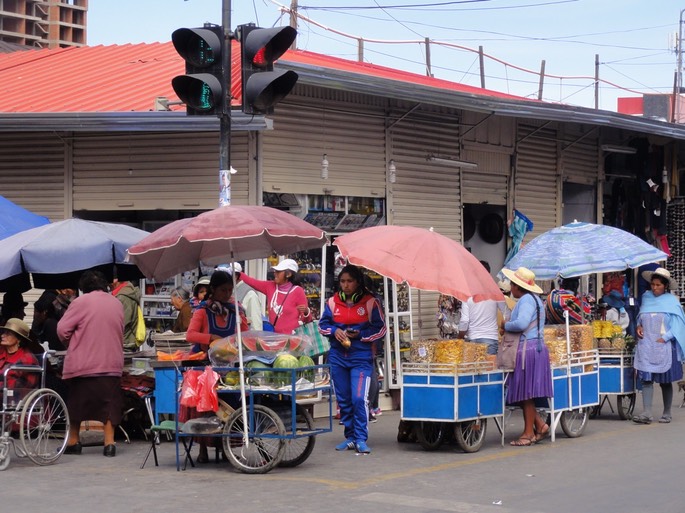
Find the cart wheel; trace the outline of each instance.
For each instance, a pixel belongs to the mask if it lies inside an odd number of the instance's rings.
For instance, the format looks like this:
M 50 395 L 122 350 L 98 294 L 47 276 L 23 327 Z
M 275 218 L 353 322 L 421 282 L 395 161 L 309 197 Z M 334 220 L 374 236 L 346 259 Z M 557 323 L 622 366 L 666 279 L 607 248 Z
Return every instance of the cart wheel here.
M 8 468 L 10 461 L 10 441 L 0 442 L 0 471 L 4 471 Z
M 417 440 L 424 450 L 429 451 L 434 451 L 440 448 L 447 436 L 447 424 L 440 422 L 421 421 L 416 424 L 416 432 Z
M 285 448 L 285 427 L 277 414 L 269 408 L 259 405 L 254 405 L 252 415 L 248 414 L 248 447 L 244 443 L 244 427 L 242 415 L 242 408 L 237 409 L 229 418 L 225 426 L 223 441 L 224 451 L 234 468 L 246 474 L 261 474 L 269 472 L 281 461 Z
M 581 436 L 586 428 L 589 417 L 589 408 L 582 408 L 563 412 L 562 411 L 560 422 L 563 432 L 570 438 L 575 438 Z
M 24 404 L 20 418 L 20 427 L 19 436 L 26 454 L 36 465 L 48 465 L 57 461 L 62 454 L 67 444 L 69 428 L 69 418 L 67 409 L 63 400 L 57 393 L 50 389 L 39 389 L 30 394 Z
M 310 436 L 295 438 L 286 438 L 285 443 L 285 450 L 282 458 L 278 465 L 280 467 L 295 467 L 306 461 L 314 449 L 316 438 L 315 434 Z M 298 434 L 315 429 L 315 423 L 310 413 L 302 405 L 296 405 L 296 415 L 295 432 Z M 291 415 L 291 410 L 289 407 L 286 415 L 281 415 L 281 411 L 278 412 L 284 422 L 286 437 L 291 436 L 293 432 L 293 427 L 290 419 Z
M 631 394 L 617 395 L 617 410 L 620 420 L 628 420 L 632 419 L 636 398 L 636 393 Z
M 487 419 L 478 419 L 470 421 L 462 422 L 457 423 L 454 428 L 454 434 L 457 444 L 464 452 L 469 453 L 477 452 L 483 445 L 487 427 Z

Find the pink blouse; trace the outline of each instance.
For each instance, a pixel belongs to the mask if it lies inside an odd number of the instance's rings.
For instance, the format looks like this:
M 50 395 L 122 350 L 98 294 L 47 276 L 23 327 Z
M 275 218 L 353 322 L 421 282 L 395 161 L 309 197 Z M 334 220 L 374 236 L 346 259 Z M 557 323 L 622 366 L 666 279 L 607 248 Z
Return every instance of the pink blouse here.
M 269 318 L 270 323 L 274 326 L 274 331 L 278 333 L 291 334 L 300 324 L 300 320 L 304 323 L 311 322 L 312 318 L 305 292 L 300 286 L 295 286 L 290 283 L 278 286 L 273 281 L 267 280 L 258 280 L 243 273 L 240 277 L 245 283 L 254 289 L 266 295 L 267 299 Z M 300 304 L 307 306 L 307 315 L 301 315 L 297 308 Z

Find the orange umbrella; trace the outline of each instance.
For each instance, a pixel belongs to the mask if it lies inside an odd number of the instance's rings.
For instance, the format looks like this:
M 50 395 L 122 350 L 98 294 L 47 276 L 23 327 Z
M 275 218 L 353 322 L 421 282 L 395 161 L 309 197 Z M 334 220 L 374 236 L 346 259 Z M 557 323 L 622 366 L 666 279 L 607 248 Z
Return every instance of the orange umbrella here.
M 399 283 L 405 282 L 410 286 L 421 290 L 436 291 L 464 301 L 471 297 L 475 301 L 489 300 L 504 301 L 504 297 L 497 284 L 490 274 L 470 252 L 459 243 L 434 231 L 410 226 L 389 226 L 368 227 L 339 237 L 334 241 L 342 255 L 352 264 L 370 269 Z

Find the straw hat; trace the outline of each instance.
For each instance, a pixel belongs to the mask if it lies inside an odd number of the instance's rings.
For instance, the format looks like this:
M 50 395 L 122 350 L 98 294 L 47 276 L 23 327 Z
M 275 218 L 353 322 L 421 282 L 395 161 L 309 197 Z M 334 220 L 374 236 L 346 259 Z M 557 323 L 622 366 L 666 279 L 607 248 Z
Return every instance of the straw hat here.
M 667 269 L 663 268 L 658 268 L 653 271 L 646 271 L 642 272 L 642 278 L 650 283 L 654 275 L 663 277 L 668 280 L 669 284 L 669 289 L 672 291 L 677 291 L 678 287 L 677 281 L 671 277 L 671 273 Z
M 0 331 L 3 330 L 12 332 L 14 334 L 22 341 L 29 343 L 31 342 L 29 336 L 29 326 L 23 321 L 17 318 L 10 318 L 4 326 L 0 327 Z
M 502 269 L 503 274 L 512 282 L 524 289 L 534 293 L 539 294 L 543 292 L 541 288 L 535 283 L 535 274 L 530 270 L 524 267 L 520 267 L 515 271 L 508 269 Z

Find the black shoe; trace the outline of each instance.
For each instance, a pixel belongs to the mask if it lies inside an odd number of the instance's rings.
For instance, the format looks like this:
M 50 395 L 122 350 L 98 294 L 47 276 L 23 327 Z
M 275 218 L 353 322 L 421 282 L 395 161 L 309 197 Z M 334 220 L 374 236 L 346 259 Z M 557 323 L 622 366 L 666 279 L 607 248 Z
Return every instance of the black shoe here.
M 82 454 L 82 445 L 79 441 L 75 444 L 66 446 L 64 451 L 63 454 L 79 455 Z
M 116 447 L 114 444 L 110 444 L 105 446 L 103 452 L 104 456 L 109 457 L 115 457 L 116 455 Z

